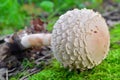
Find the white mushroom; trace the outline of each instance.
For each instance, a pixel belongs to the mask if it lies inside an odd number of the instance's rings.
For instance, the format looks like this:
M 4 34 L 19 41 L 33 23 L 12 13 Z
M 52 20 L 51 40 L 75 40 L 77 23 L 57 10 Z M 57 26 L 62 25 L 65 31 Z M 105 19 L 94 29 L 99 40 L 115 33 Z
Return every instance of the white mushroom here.
M 93 11 L 93 10 L 88 9 L 84 9 L 78 10 L 79 9 L 76 9 L 69 11 L 61 16 L 60 17 L 56 23 L 55 22 L 54 28 L 52 33 L 52 37 L 50 34 L 49 37 L 47 40 L 51 41 L 51 45 L 53 52 L 54 55 L 59 62 L 63 64 L 64 67 L 68 67 L 71 69 L 79 69 L 81 70 L 90 69 L 96 66 L 101 63 L 101 62 L 106 56 L 108 52 L 110 43 L 109 37 L 109 33 L 108 28 L 105 21 L 102 16 L 98 13 Z M 29 39 L 25 39 L 21 41 L 28 40 Z M 39 40 L 38 43 L 39 45 Z M 29 47 L 31 46 L 26 46 Z M 33 37 L 32 38 L 33 40 Z
M 55 24 L 54 27 L 52 35 L 51 45 L 52 45 L 53 52 L 57 60 L 61 62 L 65 67 L 70 67 L 71 69 L 75 68 L 83 70 L 86 69 L 90 69 L 99 64 L 106 56 L 108 52 L 109 46 L 109 33 L 108 28 L 105 21 L 102 16 L 98 13 L 93 11 L 94 10 L 84 9 L 81 10 L 75 9 L 71 11 L 69 11 L 61 16 Z

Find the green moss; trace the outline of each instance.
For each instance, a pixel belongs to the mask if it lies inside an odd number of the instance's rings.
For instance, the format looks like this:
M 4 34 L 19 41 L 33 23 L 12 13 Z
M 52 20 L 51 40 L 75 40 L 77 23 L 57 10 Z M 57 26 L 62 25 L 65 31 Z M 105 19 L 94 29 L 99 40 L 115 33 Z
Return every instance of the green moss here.
M 53 63 L 49 66 L 44 69 L 44 70 L 39 73 L 32 75 L 34 76 L 29 77 L 29 80 L 97 80 L 95 79 L 100 80 L 112 80 L 116 78 L 116 79 L 120 78 L 119 75 L 120 77 L 120 72 L 119 74 L 120 68 L 119 69 L 120 59 L 120 54 L 119 56 L 120 50 L 118 49 L 116 50 L 111 50 L 109 53 L 108 57 L 99 65 L 93 69 L 86 71 L 82 72 L 76 71 L 69 71 L 69 70 L 62 67 L 60 65 L 56 60 L 53 60 Z
M 114 27 L 110 29 L 110 33 L 111 37 L 110 35 L 111 39 L 111 48 L 115 48 L 115 49 L 119 47 L 120 47 L 120 44 L 116 43 L 119 42 L 120 42 L 120 24 L 119 24 Z

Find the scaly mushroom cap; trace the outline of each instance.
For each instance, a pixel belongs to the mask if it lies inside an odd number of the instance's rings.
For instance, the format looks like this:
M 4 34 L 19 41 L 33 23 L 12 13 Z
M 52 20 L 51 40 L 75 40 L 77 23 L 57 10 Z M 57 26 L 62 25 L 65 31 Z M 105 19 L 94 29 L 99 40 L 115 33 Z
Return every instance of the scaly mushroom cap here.
M 51 43 L 53 51 L 53 53 L 56 58 L 59 62 L 63 64 L 64 67 L 68 67 L 71 69 L 79 69 L 81 70 L 90 69 L 97 65 L 101 63 L 101 62 L 106 56 L 108 52 L 109 48 L 110 41 L 109 38 L 109 33 L 107 25 L 105 21 L 102 16 L 98 13 L 93 11 L 94 10 L 85 9 L 77 10 L 79 9 L 75 9 L 71 11 L 69 11 L 61 16 L 60 17 L 56 23 L 55 23 L 52 35 Z

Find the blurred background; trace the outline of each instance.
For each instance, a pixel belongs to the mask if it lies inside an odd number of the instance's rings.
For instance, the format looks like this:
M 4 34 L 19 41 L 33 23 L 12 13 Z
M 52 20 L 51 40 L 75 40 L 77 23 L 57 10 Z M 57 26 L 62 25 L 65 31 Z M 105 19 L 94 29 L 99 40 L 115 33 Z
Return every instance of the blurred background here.
M 67 11 L 76 8 L 80 8 L 78 9 L 84 8 L 88 8 L 96 10 L 94 11 L 99 11 L 101 13 L 107 13 L 109 11 L 115 10 L 116 8 L 120 9 L 119 2 L 120 4 L 120 0 L 0 0 L 0 35 L 10 34 L 14 32 L 15 31 L 22 29 L 30 24 L 30 20 L 34 17 L 39 17 L 42 21 L 47 23 L 47 28 L 50 32 L 52 29 L 52 27 L 59 16 Z

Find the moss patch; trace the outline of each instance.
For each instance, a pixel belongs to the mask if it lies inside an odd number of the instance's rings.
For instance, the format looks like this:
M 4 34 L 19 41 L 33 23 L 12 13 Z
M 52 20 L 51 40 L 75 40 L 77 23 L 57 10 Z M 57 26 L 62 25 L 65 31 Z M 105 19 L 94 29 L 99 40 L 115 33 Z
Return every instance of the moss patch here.
M 110 46 L 113 50 L 113 48 L 116 49 L 120 47 L 120 24 L 119 24 L 114 27 L 110 29 L 110 33 L 111 37 L 110 35 L 111 39 L 111 46 Z
M 111 50 L 109 53 L 108 57 L 99 65 L 93 69 L 86 71 L 82 72 L 76 71 L 69 71 L 69 70 L 59 66 L 61 65 L 55 60 L 53 60 L 53 63 L 49 66 L 44 69 L 44 70 L 39 73 L 32 75 L 34 76 L 29 77 L 29 80 L 97 80 L 95 79 L 100 80 L 116 80 L 120 79 L 120 72 L 119 74 L 120 68 L 119 69 L 120 59 L 120 50 L 118 49 L 116 50 Z

